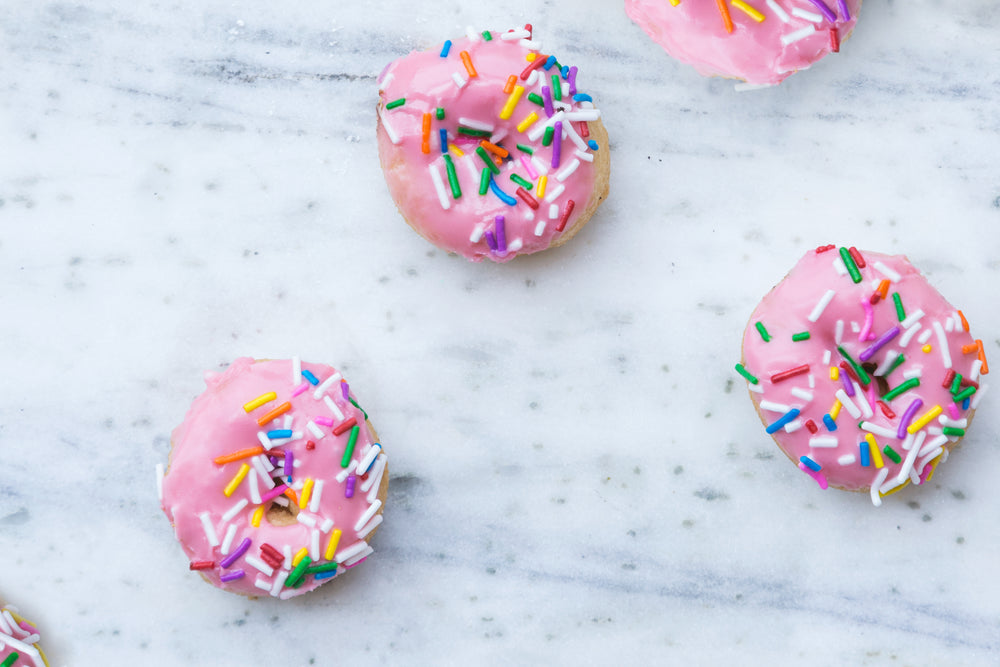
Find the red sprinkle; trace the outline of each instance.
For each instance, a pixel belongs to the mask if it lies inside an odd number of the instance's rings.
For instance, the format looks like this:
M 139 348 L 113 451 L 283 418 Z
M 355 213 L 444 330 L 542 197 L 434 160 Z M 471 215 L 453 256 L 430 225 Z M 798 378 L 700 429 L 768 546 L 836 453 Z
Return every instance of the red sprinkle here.
M 776 383 L 804 373 L 808 373 L 810 368 L 809 364 L 805 364 L 800 366 L 784 371 L 775 374 L 771 376 L 771 382 Z
M 833 53 L 838 53 L 840 49 L 840 43 L 839 36 L 835 28 L 830 30 L 830 48 Z
M 306 444 L 306 450 L 314 450 L 315 448 L 315 444 L 313 441 L 309 440 Z
M 588 123 L 585 121 L 579 121 L 579 129 L 578 133 L 582 138 L 586 138 L 590 136 L 589 127 Z
M 858 268 L 866 268 L 866 263 L 863 257 L 860 252 L 857 248 L 853 246 L 849 248 L 849 253 L 852 258 L 855 262 Z
M 340 424 L 333 429 L 332 432 L 335 436 L 339 436 L 349 430 L 356 425 L 356 418 L 352 417 L 351 418 Z
M 887 404 L 878 399 L 877 404 L 880 408 L 885 416 L 889 419 L 895 419 L 896 415 Z
M 212 569 L 214 566 L 214 561 L 195 561 L 190 563 L 189 569 L 193 571 L 198 570 L 203 570 Z
M 519 198 L 523 201 L 530 207 L 536 210 L 539 208 L 539 202 L 529 193 L 522 187 L 519 186 L 515 192 Z
M 536 58 L 524 69 L 520 75 L 520 80 L 526 80 L 533 71 L 542 67 L 547 61 L 548 57 L 540 54 L 537 54 Z
M 805 423 L 806 428 L 812 433 L 814 434 L 818 432 L 818 427 L 812 419 L 808 419 Z
M 881 299 L 881 295 L 876 291 L 871 296 L 869 300 L 870 304 L 874 305 L 878 303 Z
M 815 251 L 817 255 L 818 254 L 834 249 L 836 246 L 832 244 L 828 245 L 817 247 Z
M 277 558 L 283 560 L 283 555 L 275 548 L 271 545 L 267 543 L 262 543 L 260 546 L 261 555 L 266 557 Z
M 556 230 L 558 232 L 562 232 L 565 228 L 571 214 L 575 207 L 575 200 L 568 200 L 565 208 L 559 220 Z
M 946 388 L 950 387 L 954 379 L 956 373 L 953 369 L 949 369 L 945 376 L 944 380 L 941 385 L 942 387 Z

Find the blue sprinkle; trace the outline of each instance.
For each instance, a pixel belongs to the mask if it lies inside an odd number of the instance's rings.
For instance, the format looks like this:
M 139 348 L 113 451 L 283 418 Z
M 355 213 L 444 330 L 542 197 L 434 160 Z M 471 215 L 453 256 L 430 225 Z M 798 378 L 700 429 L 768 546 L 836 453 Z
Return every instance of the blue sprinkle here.
M 587 142 L 587 144 L 591 149 L 592 150 L 597 151 L 599 148 L 599 144 L 594 140 L 592 139 Z
M 491 175 L 490 182 L 490 189 L 503 202 L 511 206 L 516 206 L 517 200 L 504 192 L 498 187 Z
M 813 471 L 818 472 L 822 470 L 822 466 L 807 456 L 800 457 L 800 461 Z
M 303 370 L 302 374 L 310 384 L 314 385 L 314 386 L 319 384 L 319 382 L 315 375 L 311 372 L 307 370 Z
M 439 57 L 445 58 L 449 55 L 450 49 L 452 45 L 452 41 L 447 39 L 444 43 L 442 50 Z
M 292 429 L 278 429 L 274 430 L 267 431 L 267 437 L 270 439 L 277 439 L 288 438 L 292 437 L 293 433 Z
M 963 410 L 968 410 L 971 402 L 971 398 L 968 398 L 968 397 L 963 400 L 962 407 Z
M 823 421 L 826 426 L 829 432 L 833 432 L 837 430 L 837 425 L 829 414 L 824 414 Z
M 867 442 L 860 442 L 859 445 L 860 462 L 863 467 L 870 467 L 870 449 Z
M 314 577 L 315 580 L 320 581 L 327 579 L 333 578 L 337 574 L 337 570 L 329 570 L 331 571 L 320 572 L 315 574 Z
M 591 102 L 593 101 L 592 97 L 588 94 L 580 93 L 576 93 L 578 94 L 573 95 L 572 99 L 577 102 Z
M 441 147 L 441 153 L 446 154 L 448 150 L 447 143 L 447 130 L 443 128 L 439 130 L 439 132 Z
M 570 72 L 570 67 L 568 66 L 563 66 L 561 72 L 563 78 L 568 80 Z
M 556 58 L 554 55 L 550 55 L 547 60 L 545 65 L 543 67 L 546 71 L 550 70 L 556 62 Z
M 796 408 L 792 408 L 791 410 L 766 427 L 766 431 L 769 435 L 775 433 L 797 417 L 800 415 L 800 409 Z

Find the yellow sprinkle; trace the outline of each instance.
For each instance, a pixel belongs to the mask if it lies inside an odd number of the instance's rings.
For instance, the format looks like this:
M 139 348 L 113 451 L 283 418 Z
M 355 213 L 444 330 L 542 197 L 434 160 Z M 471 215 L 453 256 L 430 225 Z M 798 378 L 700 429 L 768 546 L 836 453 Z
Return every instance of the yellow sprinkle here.
M 525 90 L 523 86 L 516 85 L 507 100 L 499 115 L 499 118 L 506 120 L 510 118 L 514 110 Z
M 533 62 L 538 56 L 539 55 L 533 52 L 532 52 L 528 54 L 527 53 L 526 60 L 529 62 Z
M 836 420 L 841 410 L 842 406 L 841 402 L 839 400 L 835 400 L 835 401 L 829 412 L 831 419 Z
M 536 197 L 540 199 L 545 196 L 546 189 L 547 183 L 547 175 L 541 175 L 538 180 L 536 188 Z
M 908 426 L 907 432 L 911 434 L 915 433 L 941 414 L 943 410 L 940 405 L 936 405 Z
M 830 378 L 833 382 L 839 380 L 839 368 L 835 366 L 830 367 Z
M 227 497 L 231 497 L 235 490 L 246 476 L 250 468 L 249 464 L 245 463 L 241 465 L 241 466 L 238 472 L 224 489 L 224 495 Z
M 464 156 L 464 152 L 460 149 L 454 144 L 449 144 L 449 148 L 451 152 L 455 154 L 456 156 L 460 157 Z
M 910 482 L 909 477 L 903 483 L 884 493 L 880 493 L 880 497 L 885 497 L 893 494 L 899 491 L 908 486 Z
M 680 0 L 669 0 L 672 5 L 673 6 L 677 6 L 680 4 Z
M 328 561 L 333 560 L 339 540 L 341 536 L 342 532 L 340 529 L 334 529 L 331 534 L 326 550 L 323 557 Z
M 299 508 L 304 509 L 307 507 L 314 484 L 314 480 L 311 478 L 307 478 L 304 483 L 299 500 Z
M 930 353 L 933 349 L 931 345 L 930 344 L 926 344 L 920 349 L 925 353 Z
M 243 409 L 248 413 L 266 403 L 274 400 L 278 397 L 275 392 L 269 392 L 260 396 L 245 404 L 244 403 Z
M 868 442 L 870 449 L 870 453 L 871 459 L 877 469 L 880 469 L 884 467 L 884 463 L 876 441 L 874 437 L 871 433 L 867 433 L 864 439 Z
M 264 510 L 265 509 L 264 505 L 260 505 L 253 513 L 251 519 L 251 524 L 255 527 L 259 527 L 263 516 Z
M 292 560 L 292 566 L 295 567 L 307 556 L 309 551 L 307 547 L 302 547 L 294 556 Z
M 538 114 L 533 111 L 524 119 L 517 125 L 517 130 L 522 133 L 523 133 L 533 124 L 538 120 Z
M 760 23 L 764 21 L 765 17 L 761 12 L 741 0 L 731 0 L 731 4 L 745 13 L 749 16 L 756 22 Z

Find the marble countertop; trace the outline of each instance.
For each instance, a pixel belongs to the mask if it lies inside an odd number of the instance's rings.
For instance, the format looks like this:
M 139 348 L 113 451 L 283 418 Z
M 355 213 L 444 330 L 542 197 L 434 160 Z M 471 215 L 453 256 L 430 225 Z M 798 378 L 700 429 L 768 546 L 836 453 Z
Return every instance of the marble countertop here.
M 908 255 L 967 317 L 1000 364 L 1000 254 L 1000 17 L 991 0 L 868 0 L 844 50 L 773 89 L 741 93 L 670 59 L 625 17 L 621 1 L 448 3 L 446 11 L 397 0 L 376 4 L 210 1 L 72 3 L 8 0 L 0 8 L 0 482 L 0 594 L 38 622 L 54 665 L 216 664 L 436 664 L 625 663 L 996 664 L 1000 650 L 1000 608 L 995 573 L 1000 542 L 1000 423 L 990 394 L 964 442 L 926 488 L 904 490 L 876 510 L 865 495 L 821 490 L 784 459 L 765 434 L 735 372 L 742 330 L 755 303 L 806 250 L 826 242 Z M 156 499 L 154 466 L 166 460 L 171 430 L 203 386 L 202 374 L 242 355 L 323 360 L 343 370 L 380 430 L 392 470 L 385 524 L 374 540 L 375 558 L 316 592 L 291 601 L 249 600 L 217 591 L 192 574 Z M 501 266 L 472 264 L 434 249 L 403 224 L 385 190 L 375 150 L 375 77 L 387 61 L 476 27 L 504 28 L 529 20 L 552 51 L 580 66 L 580 80 L 601 106 L 613 146 L 611 196 L 587 227 L 565 247 Z

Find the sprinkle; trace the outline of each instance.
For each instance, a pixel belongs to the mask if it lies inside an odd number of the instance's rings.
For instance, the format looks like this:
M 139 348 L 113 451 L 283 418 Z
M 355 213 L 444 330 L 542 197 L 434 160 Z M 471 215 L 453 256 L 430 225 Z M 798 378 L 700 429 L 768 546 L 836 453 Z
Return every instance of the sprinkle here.
M 783 45 L 787 46 L 804 39 L 815 33 L 815 26 L 809 25 L 799 30 L 782 35 L 780 39 Z
M 840 247 L 839 252 L 840 256 L 852 280 L 856 284 L 862 281 L 862 277 L 857 265 L 848 248 Z M 820 0 L 809 0 L 815 3 Z
M 918 378 L 911 378 L 902 383 L 889 391 L 883 396 L 883 399 L 889 401 L 914 388 L 920 386 L 920 382 Z M 901 434 L 899 437 L 903 437 Z
M 225 455 L 212 459 L 215 464 L 220 465 L 255 456 L 263 452 L 264 448 L 260 446 L 253 447 L 241 450 Z
M 312 435 L 318 439 L 325 437 L 325 433 L 321 430 L 318 424 L 319 417 L 315 419 L 318 421 L 313 421 L 307 422 L 306 427 L 312 434 Z
M 818 484 L 822 490 L 828 489 L 828 483 L 824 475 L 820 472 L 811 469 L 807 463 L 799 461 L 798 467 L 811 476 Z M 808 459 L 808 457 L 801 457 L 804 459 Z
M 847 395 L 843 389 L 838 389 L 835 393 L 835 395 L 845 409 L 846 408 L 854 419 L 860 419 L 862 416 L 862 412 L 856 405 Z
M 462 77 L 458 72 L 452 72 L 452 79 L 458 88 L 463 88 L 467 84 L 467 80 Z
M 567 203 L 556 227 L 556 232 L 562 232 L 566 226 L 569 218 L 575 207 L 575 200 L 567 200 Z
M 562 134 L 563 124 L 561 120 L 554 122 L 553 149 L 551 159 L 551 167 L 554 169 L 559 166 L 561 159 Z M 558 179 L 561 181 L 566 180 L 563 178 Z M 520 125 L 518 129 L 520 130 Z
M 821 470 L 822 466 L 807 456 L 801 456 L 800 461 L 804 464 L 810 469 L 817 472 Z
M 264 415 L 257 419 L 257 424 L 262 427 L 269 423 L 278 417 L 290 411 L 292 407 L 290 402 L 285 402 Z M 309 371 L 303 371 L 303 374 L 307 373 Z
M 895 438 L 895 431 L 888 428 L 877 425 L 867 421 L 861 421 L 859 424 L 859 428 L 869 433 L 878 435 L 889 438 Z
M 243 463 L 240 467 L 237 473 L 227 485 L 224 489 L 224 495 L 230 498 L 236 489 L 246 476 L 250 469 L 249 464 Z
M 851 16 L 846 0 L 838 0 L 838 6 L 844 22 L 851 20 Z
M 444 43 L 442 50 L 439 57 L 445 58 L 448 56 L 452 45 L 452 41 L 447 39 Z
M 953 396 L 954 403 L 960 403 L 965 400 L 971 397 L 977 390 L 975 386 L 970 386 L 961 392 Z
M 870 459 L 869 446 L 867 442 L 862 442 L 858 444 L 859 449 L 860 461 L 861 466 L 866 467 L 870 467 L 871 464 Z
M 859 355 L 859 359 L 863 362 L 867 361 L 873 357 L 878 351 L 901 333 L 900 327 L 896 326 L 886 332 L 871 344 L 871 346 L 864 350 Z
M 814 434 L 818 432 L 818 428 L 815 423 L 812 419 L 808 419 L 805 423 L 805 425 L 810 432 L 810 433 Z
M 500 174 L 500 170 L 499 168 L 490 157 L 485 148 L 481 145 L 476 148 L 476 153 L 485 164 L 489 171 L 496 175 Z
M 939 321 L 933 321 L 933 327 L 938 339 L 938 346 L 942 356 L 942 363 L 945 368 L 950 368 L 952 365 L 952 360 L 950 354 L 947 337 Z
M 264 513 L 265 507 L 263 504 L 260 504 L 254 512 L 251 517 L 251 525 L 255 527 L 259 527 Z
M 220 547 L 220 552 L 223 556 L 229 554 L 232 542 L 236 535 L 237 527 L 235 524 L 230 524 L 227 529 L 225 536 Z M 241 509 L 248 504 L 245 499 L 236 504 L 233 509 Z M 224 520 L 229 520 L 233 517 L 229 515 L 229 519 L 224 517 Z
M 491 177 L 489 186 L 492 192 L 505 203 L 511 206 L 516 206 L 517 200 L 501 190 L 494 180 Z
M 943 410 L 940 405 L 936 405 L 925 413 L 915 421 L 908 426 L 907 432 L 912 434 L 921 429 L 941 414 Z
M 732 19 L 727 5 L 725 0 L 716 0 L 718 9 L 722 16 L 723 22 L 726 32 L 731 34 L 734 28 Z
M 252 555 L 249 554 L 245 556 L 245 562 L 264 574 L 269 577 L 273 575 L 275 569 L 266 563 Z
M 821 23 L 823 19 L 822 15 L 814 13 L 798 7 L 794 7 L 791 11 L 792 15 L 816 23 Z
M 775 0 L 766 0 L 767 4 L 774 12 L 779 18 L 782 22 L 787 23 L 790 21 L 790 17 L 784 10 Z M 832 245 L 827 249 L 831 249 L 834 247 Z
M 824 424 L 830 432 L 836 431 L 838 427 L 832 417 L 828 414 L 824 414 L 823 419 Z
M 293 431 L 290 429 L 274 429 L 266 432 L 266 437 L 271 440 L 284 439 L 291 438 L 293 435 Z
M 809 331 L 803 331 L 805 332 L 796 333 L 792 335 L 792 340 L 795 342 L 800 342 L 805 341 L 810 339 L 811 335 Z
M 391 110 L 404 105 L 405 103 L 405 98 L 399 98 L 386 104 L 385 107 L 386 109 Z
M 899 282 L 902 277 L 900 274 L 890 268 L 880 261 L 876 261 L 873 266 L 877 270 L 887 277 L 894 283 Z
M 861 383 L 866 386 L 871 383 L 871 379 L 867 373 L 849 354 L 842 346 L 838 345 L 837 350 L 848 364 L 860 380 Z
M 532 125 L 538 120 L 538 114 L 533 111 L 527 116 L 516 126 L 518 131 L 519 132 L 524 133 Z
M 870 492 L 872 503 L 877 507 L 882 505 L 881 495 L 879 490 L 882 484 L 888 475 L 889 471 L 887 468 L 880 469 L 871 485 Z
M 469 52 L 464 50 L 460 52 L 460 57 L 470 78 L 477 77 L 478 74 L 472 62 Z
M 871 433 L 865 434 L 865 439 L 869 446 L 870 455 L 875 467 L 878 469 L 884 468 L 884 463 L 878 448 L 877 442 Z
M 961 428 L 953 427 L 944 427 L 942 430 L 942 434 L 946 436 L 953 437 L 961 437 L 965 435 L 965 430 Z
M 288 487 L 283 484 L 277 486 L 261 496 L 262 503 L 266 503 L 282 495 Z
M 334 554 L 338 545 L 342 532 L 340 529 L 335 529 L 330 535 L 327 547 L 324 554 L 324 560 L 333 560 Z
M 741 10 L 756 22 L 760 23 L 765 20 L 765 16 L 760 11 L 744 2 L 741 0 L 732 0 L 733 6 Z
M 245 577 L 245 571 L 241 569 L 237 569 L 230 572 L 224 573 L 220 575 L 220 581 L 226 583 L 240 579 Z
M 355 425 L 351 430 L 348 441 L 341 462 L 341 467 L 345 468 L 349 465 L 357 440 L 359 432 L 359 426 Z
M 769 434 L 773 434 L 779 430 L 794 419 L 798 417 L 801 411 L 797 408 L 794 408 L 771 424 L 767 426 L 765 430 Z
M 459 199 L 462 194 L 453 162 L 451 156 L 446 154 L 443 157 L 445 161 L 448 180 L 452 191 L 452 195 L 454 199 Z
M 237 560 L 247 552 L 251 545 L 251 538 L 244 538 L 236 549 L 228 556 L 220 561 L 220 567 L 224 569 L 231 567 Z
M 210 547 L 214 547 L 219 546 L 219 542 L 215 527 L 214 526 L 211 521 L 209 512 L 206 511 L 199 514 L 199 518 L 201 522 Z
M 374 517 L 360 530 L 356 531 L 357 537 L 362 538 L 366 537 L 377 527 L 383 522 L 384 516 L 380 514 Z
M 347 420 L 341 423 L 336 427 L 332 431 L 333 435 L 337 436 L 341 435 L 351 428 L 357 424 L 356 417 L 352 417 Z
M 897 353 L 897 355 L 889 367 L 882 375 L 882 377 L 886 377 L 894 370 L 900 365 L 905 362 L 905 357 L 902 353 Z
M 556 174 L 556 178 L 559 182 L 563 182 L 577 170 L 582 162 L 578 159 L 574 158 L 572 162 L 562 170 Z
M 818 302 L 810 314 L 808 318 L 810 322 L 816 322 L 834 297 L 836 293 L 834 290 L 828 290 Z
M 810 367 L 807 363 L 772 375 L 770 379 L 772 383 L 777 383 L 801 374 L 808 373 Z
M 306 509 L 315 483 L 312 478 L 307 478 L 304 483 L 299 499 L 299 503 L 298 505 L 300 509 Z
M 747 371 L 745 367 L 742 364 L 738 363 L 735 366 L 735 370 L 743 377 L 749 382 L 754 385 L 759 384 L 759 379 Z
M 358 541 L 336 554 L 335 560 L 342 563 L 347 560 L 364 552 L 368 547 L 367 543 L 362 540 Z
M 213 569 L 215 564 L 214 561 L 209 560 L 207 561 L 194 561 L 189 564 L 189 570 L 195 571 L 200 570 Z
M 898 464 L 903 460 L 900 456 L 893 448 L 887 445 L 883 448 L 883 452 L 895 463 Z
M 277 394 L 273 391 L 264 394 L 244 404 L 243 409 L 248 413 L 261 406 L 277 398 Z
M 309 384 L 305 381 L 301 381 L 298 385 L 292 392 L 292 397 L 296 397 L 305 392 L 309 388 Z
M 838 439 L 833 436 L 817 436 L 809 439 L 809 446 L 819 448 L 834 448 L 838 447 L 839 443 Z

